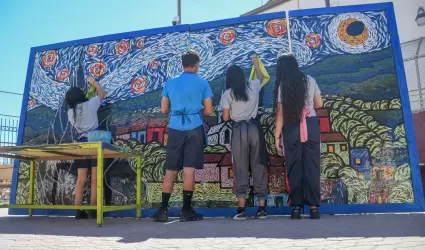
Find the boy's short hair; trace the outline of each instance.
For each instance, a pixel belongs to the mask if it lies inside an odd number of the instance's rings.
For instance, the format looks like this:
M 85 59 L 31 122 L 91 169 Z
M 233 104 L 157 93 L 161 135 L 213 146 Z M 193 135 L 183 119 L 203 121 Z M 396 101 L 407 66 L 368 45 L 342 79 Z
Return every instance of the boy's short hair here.
M 196 65 L 196 64 L 200 62 L 200 58 L 198 54 L 194 51 L 192 50 L 190 50 L 188 51 L 182 55 L 181 60 L 182 58 L 182 63 L 184 68 L 192 67 Z

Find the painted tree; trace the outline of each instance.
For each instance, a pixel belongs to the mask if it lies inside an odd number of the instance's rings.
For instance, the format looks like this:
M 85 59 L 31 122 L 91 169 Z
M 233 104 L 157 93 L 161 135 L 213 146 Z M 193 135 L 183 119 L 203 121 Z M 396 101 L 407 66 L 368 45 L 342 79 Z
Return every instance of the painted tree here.
M 369 203 L 371 181 L 364 180 L 360 180 L 357 175 L 356 171 L 352 168 L 347 166 L 340 169 L 338 175 L 346 186 L 348 193 L 348 204 L 365 204 Z
M 339 177 L 339 172 L 345 165 L 343 159 L 338 155 L 334 153 L 323 153 L 321 156 L 321 175 L 326 178 L 331 179 L 335 179 Z
M 365 147 L 369 148 L 372 157 L 375 157 L 383 148 L 407 148 L 405 137 L 403 138 L 402 126 L 395 131 L 394 132 L 391 128 L 381 124 L 370 115 L 356 107 L 352 105 L 352 100 L 345 101 L 347 100 L 343 97 L 338 97 L 334 96 L 332 97 L 327 96 L 325 99 L 324 106 L 331 109 L 330 116 L 332 124 L 332 130 L 340 132 L 349 140 L 349 144 L 353 148 Z
M 269 156 L 270 155 L 278 156 L 276 155 L 282 156 L 282 153 L 277 151 L 277 150 L 275 146 L 275 139 L 274 135 L 275 131 L 275 116 L 274 116 L 270 114 L 263 114 L 260 119 L 261 126 L 265 137 L 266 145 Z

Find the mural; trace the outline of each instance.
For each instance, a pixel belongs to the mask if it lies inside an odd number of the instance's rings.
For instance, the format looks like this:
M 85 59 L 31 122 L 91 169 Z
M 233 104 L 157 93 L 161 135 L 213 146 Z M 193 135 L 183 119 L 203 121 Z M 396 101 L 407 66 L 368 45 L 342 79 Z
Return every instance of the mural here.
M 331 15 L 291 17 L 291 38 L 294 52 L 304 71 L 314 77 L 321 88 L 325 107 L 317 112 L 320 123 L 322 143 L 321 188 L 322 202 L 326 204 L 354 204 L 414 202 L 408 152 L 396 70 L 387 19 L 385 10 L 372 12 L 335 14 Z
M 225 89 L 225 72 L 230 65 L 237 64 L 243 68 L 248 78 L 251 67 L 250 57 L 255 54 L 259 55 L 272 78 L 262 90 L 260 100 L 260 119 L 266 139 L 270 165 L 268 171 L 269 189 L 268 206 L 286 206 L 288 199 L 284 158 L 274 148 L 274 133 L 273 96 L 277 58 L 282 54 L 290 51 L 288 39 L 291 35 L 291 47 L 304 71 L 316 79 L 323 93 L 324 107 L 317 111 L 322 139 L 322 170 L 321 183 L 322 203 L 328 204 L 402 203 L 414 201 L 404 123 L 388 23 L 385 11 L 290 17 L 291 34 L 289 35 L 286 18 L 279 18 L 203 28 L 197 24 L 186 31 L 151 35 L 64 48 L 36 53 L 25 122 L 24 145 L 70 142 L 72 138 L 63 101 L 66 90 L 71 86 L 88 87 L 79 80 L 93 75 L 109 93 L 99 113 L 100 128 L 113 131 L 115 145 L 135 149 L 143 156 L 143 207 L 148 208 L 159 207 L 168 134 L 167 117 L 160 114 L 160 92 L 166 80 L 181 73 L 180 54 L 190 48 L 196 50 L 201 56 L 200 76 L 208 80 L 213 92 L 214 115 L 203 118 L 208 131 L 208 145 L 205 149 L 205 168 L 196 173 L 197 184 L 194 202 L 196 207 L 234 207 L 237 201 L 232 193 L 233 179 L 230 142 L 231 124 L 221 120 L 221 96 Z M 76 173 L 72 162 L 41 162 L 37 168 L 36 179 L 36 204 L 72 204 Z M 109 162 L 105 168 L 106 198 L 108 204 L 135 203 L 135 161 L 116 159 Z M 15 203 L 25 203 L 29 180 L 28 165 L 21 162 Z M 182 177 L 180 172 L 170 203 L 172 207 L 181 207 Z M 247 193 L 249 206 L 256 205 L 251 191 Z

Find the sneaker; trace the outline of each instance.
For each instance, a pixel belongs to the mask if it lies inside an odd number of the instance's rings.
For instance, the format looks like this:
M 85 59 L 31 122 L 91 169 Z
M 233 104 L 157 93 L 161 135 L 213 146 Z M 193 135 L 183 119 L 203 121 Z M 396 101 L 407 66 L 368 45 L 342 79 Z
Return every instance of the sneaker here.
M 247 218 L 246 213 L 244 212 L 240 212 L 234 216 L 233 219 L 234 220 L 243 221 L 241 220 L 246 220 Z
M 291 219 L 301 219 L 301 208 L 297 206 L 296 206 L 292 208 Z
M 156 212 L 153 217 L 154 221 L 159 222 L 167 222 L 168 220 L 168 209 L 166 208 L 159 208 Z
M 179 221 L 182 222 L 194 221 L 198 221 L 203 219 L 203 216 L 192 209 L 189 210 L 181 209 L 180 213 L 180 217 Z
M 267 219 L 267 215 L 266 211 L 262 209 L 258 209 L 256 214 L 256 218 L 259 219 Z
M 313 208 L 311 209 L 310 210 L 310 218 L 313 219 L 320 219 L 321 216 L 318 208 Z
M 75 219 L 88 219 L 88 217 L 87 213 L 83 210 L 77 210 L 76 212 Z
M 91 219 L 96 219 L 97 217 L 97 210 L 89 210 L 88 213 L 88 218 Z

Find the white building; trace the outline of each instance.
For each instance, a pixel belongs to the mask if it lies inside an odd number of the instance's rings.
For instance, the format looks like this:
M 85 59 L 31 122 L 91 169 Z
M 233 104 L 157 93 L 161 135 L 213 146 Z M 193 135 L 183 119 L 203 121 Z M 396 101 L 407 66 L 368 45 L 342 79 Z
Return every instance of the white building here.
M 395 11 L 400 41 L 402 45 L 403 56 L 412 110 L 414 112 L 425 111 L 425 26 L 419 26 L 416 22 L 416 18 L 420 7 L 425 7 L 425 0 L 337 0 L 269 0 L 266 4 L 243 15 L 244 16 L 267 13 L 300 9 L 305 9 L 327 7 L 327 3 L 331 7 L 351 5 L 378 3 L 389 2 L 393 2 Z

